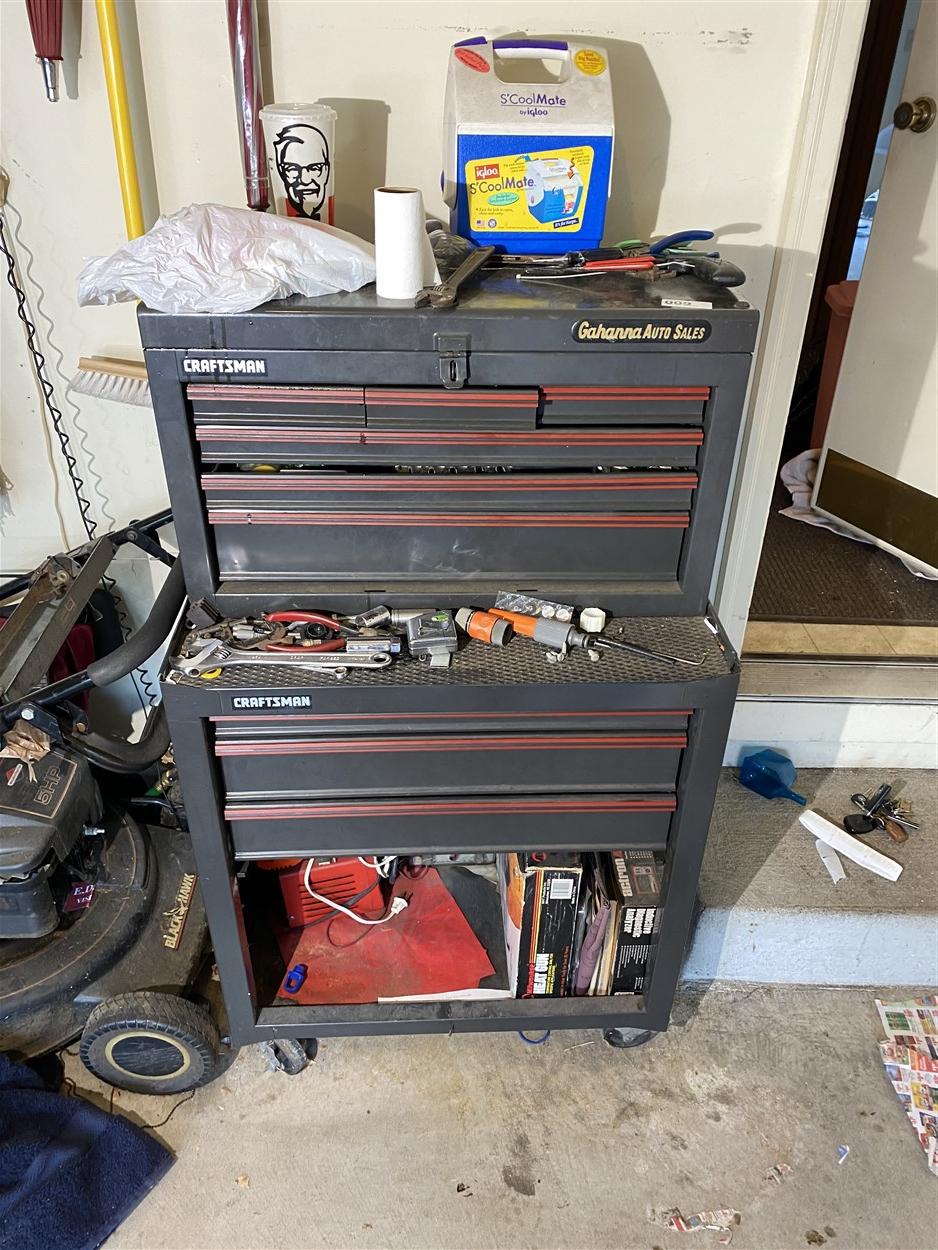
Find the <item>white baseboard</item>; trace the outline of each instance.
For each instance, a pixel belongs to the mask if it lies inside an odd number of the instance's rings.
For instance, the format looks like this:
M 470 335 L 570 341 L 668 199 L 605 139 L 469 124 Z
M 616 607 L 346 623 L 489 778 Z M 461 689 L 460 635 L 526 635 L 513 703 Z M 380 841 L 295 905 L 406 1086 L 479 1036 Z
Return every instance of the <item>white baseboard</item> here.
M 752 748 L 773 747 L 788 756 L 797 767 L 834 767 L 935 768 L 938 763 L 938 709 L 918 703 L 840 703 L 749 699 L 737 702 L 723 763 L 734 768 Z

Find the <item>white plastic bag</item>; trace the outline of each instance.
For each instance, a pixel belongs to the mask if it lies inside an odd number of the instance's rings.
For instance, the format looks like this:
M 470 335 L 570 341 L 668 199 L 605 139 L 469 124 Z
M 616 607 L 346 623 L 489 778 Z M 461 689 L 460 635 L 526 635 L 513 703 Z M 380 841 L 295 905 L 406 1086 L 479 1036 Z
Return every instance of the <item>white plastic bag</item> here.
M 252 310 L 264 302 L 297 294 L 312 296 L 355 290 L 375 280 L 374 246 L 350 234 L 320 222 L 288 218 L 214 204 L 191 205 L 159 220 L 146 234 L 125 244 L 110 256 L 87 259 L 78 279 L 78 302 L 82 306 L 140 299 L 151 309 L 172 313 L 234 313 Z

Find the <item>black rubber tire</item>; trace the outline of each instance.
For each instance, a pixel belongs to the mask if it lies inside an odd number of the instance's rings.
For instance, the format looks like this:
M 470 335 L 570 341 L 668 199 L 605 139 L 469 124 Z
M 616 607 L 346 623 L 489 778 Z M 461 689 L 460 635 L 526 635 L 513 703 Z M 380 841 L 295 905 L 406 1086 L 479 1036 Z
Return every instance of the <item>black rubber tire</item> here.
M 317 1044 L 313 1038 L 305 1042 L 298 1039 L 284 1038 L 262 1043 L 262 1048 L 267 1061 L 272 1070 L 281 1072 L 289 1076 L 298 1076 L 315 1056 Z
M 106 999 L 93 1010 L 82 1033 L 79 1052 L 85 1066 L 102 1080 L 121 1089 L 146 1094 L 169 1094 L 183 1092 L 205 1085 L 218 1074 L 220 1042 L 217 1026 L 206 1008 L 172 994 L 152 992 L 131 992 Z
M 603 1035 L 605 1042 L 614 1048 L 621 1049 L 634 1048 L 646 1044 L 657 1036 L 657 1032 L 651 1030 L 613 1029 L 604 1030 Z

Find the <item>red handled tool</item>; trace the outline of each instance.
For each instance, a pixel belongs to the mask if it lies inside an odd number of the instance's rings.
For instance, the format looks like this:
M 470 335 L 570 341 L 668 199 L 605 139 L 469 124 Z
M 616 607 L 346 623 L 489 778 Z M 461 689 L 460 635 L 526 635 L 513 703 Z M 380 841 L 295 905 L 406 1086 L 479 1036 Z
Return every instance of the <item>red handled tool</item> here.
M 641 272 L 653 274 L 657 267 L 654 259 L 649 255 L 620 257 L 616 259 L 587 261 L 573 268 L 556 270 L 550 269 L 538 270 L 534 272 L 520 272 L 516 274 L 516 280 L 527 282 L 531 281 L 546 282 L 565 281 L 569 279 L 600 276 L 606 273 Z
M 602 260 L 590 260 L 579 266 L 577 271 L 610 271 L 633 270 L 646 270 L 654 268 L 655 262 L 651 256 L 633 256 Z

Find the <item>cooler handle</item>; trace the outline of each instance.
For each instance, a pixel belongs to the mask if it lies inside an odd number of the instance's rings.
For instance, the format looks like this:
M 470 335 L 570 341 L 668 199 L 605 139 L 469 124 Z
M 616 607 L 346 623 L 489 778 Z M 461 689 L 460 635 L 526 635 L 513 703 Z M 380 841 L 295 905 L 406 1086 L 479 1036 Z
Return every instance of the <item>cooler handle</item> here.
M 529 39 L 497 39 L 492 41 L 492 50 L 502 55 L 507 52 L 512 56 L 519 59 L 536 59 L 544 52 L 553 53 L 560 52 L 569 58 L 569 44 L 565 41 Z

